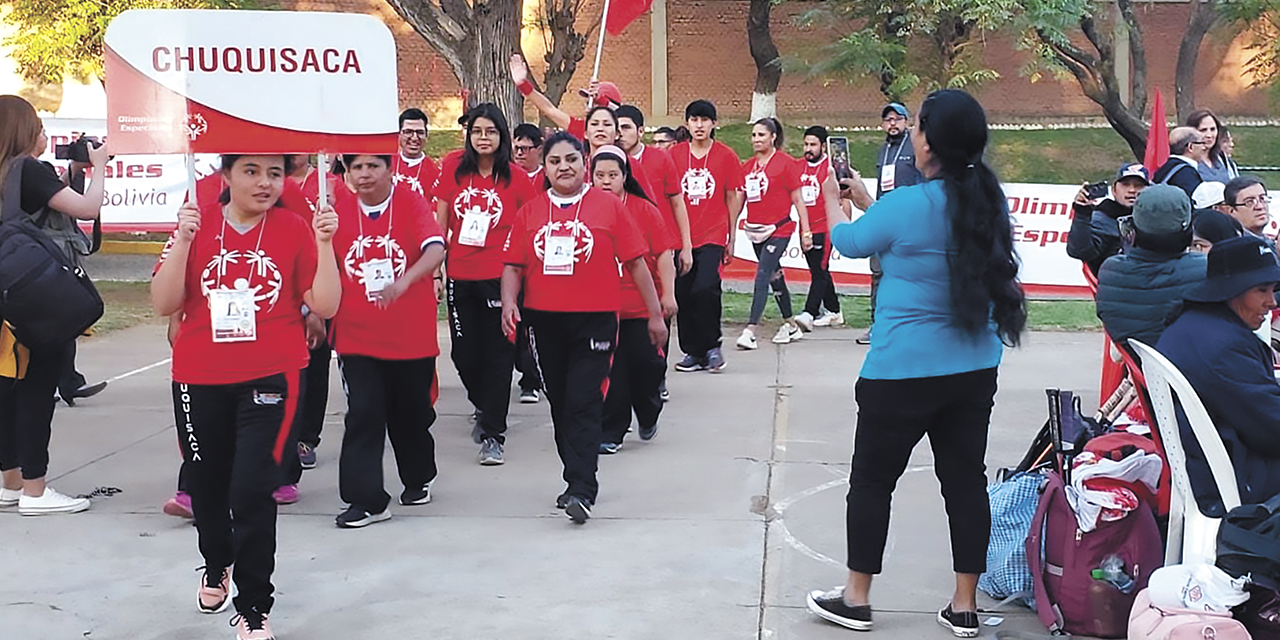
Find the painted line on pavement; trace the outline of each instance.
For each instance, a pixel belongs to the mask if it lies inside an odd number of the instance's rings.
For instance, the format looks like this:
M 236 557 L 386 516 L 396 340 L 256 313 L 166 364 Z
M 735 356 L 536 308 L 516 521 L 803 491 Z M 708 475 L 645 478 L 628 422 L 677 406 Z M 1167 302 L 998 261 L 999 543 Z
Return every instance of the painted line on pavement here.
M 106 382 L 111 383 L 166 365 L 172 361 L 172 358 L 167 358 L 162 360 L 121 374 L 107 379 Z

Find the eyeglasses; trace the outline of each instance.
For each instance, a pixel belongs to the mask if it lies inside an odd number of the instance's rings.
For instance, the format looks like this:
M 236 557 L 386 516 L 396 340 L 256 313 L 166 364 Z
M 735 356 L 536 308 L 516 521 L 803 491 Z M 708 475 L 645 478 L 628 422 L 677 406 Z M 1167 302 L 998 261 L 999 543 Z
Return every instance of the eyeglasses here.
M 1267 206 L 1273 199 L 1268 195 L 1263 195 L 1261 196 L 1249 197 L 1237 203 L 1230 203 L 1227 205 L 1234 208 L 1242 206 L 1252 208 L 1260 205 Z
M 887 124 L 894 124 L 904 122 L 907 120 L 901 117 L 895 116 L 890 116 L 888 117 L 884 117 L 882 121 Z
M 400 134 L 404 136 L 409 136 L 426 137 L 428 133 L 426 129 L 401 129 Z
M 526 153 L 536 148 L 534 145 L 518 145 L 513 145 L 513 149 L 516 154 L 521 154 Z

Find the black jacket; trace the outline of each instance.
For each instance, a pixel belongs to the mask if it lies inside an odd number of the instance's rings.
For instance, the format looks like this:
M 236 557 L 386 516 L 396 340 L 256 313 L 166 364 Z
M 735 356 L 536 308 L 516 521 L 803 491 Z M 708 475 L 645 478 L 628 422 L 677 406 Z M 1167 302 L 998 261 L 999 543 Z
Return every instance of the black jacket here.
M 1102 264 L 1108 257 L 1121 253 L 1121 244 L 1117 219 L 1132 214 L 1132 209 L 1108 198 L 1103 200 L 1094 208 L 1073 204 L 1073 217 L 1066 250 L 1069 256 L 1087 263 L 1092 273 L 1096 276 Z
M 1203 181 L 1196 165 L 1189 164 L 1183 159 L 1176 157 L 1170 157 L 1156 172 L 1153 178 L 1153 184 L 1168 184 L 1182 189 L 1190 198 L 1195 190 Z

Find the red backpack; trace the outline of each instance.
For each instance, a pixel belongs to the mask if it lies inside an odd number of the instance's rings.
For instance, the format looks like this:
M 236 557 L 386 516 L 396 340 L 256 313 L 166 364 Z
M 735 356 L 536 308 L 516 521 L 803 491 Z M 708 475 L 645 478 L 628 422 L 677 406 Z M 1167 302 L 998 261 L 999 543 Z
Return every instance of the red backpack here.
M 1066 496 L 1061 476 L 1050 472 L 1026 541 L 1027 557 L 1033 579 L 1036 609 L 1040 619 L 1051 632 L 1105 638 L 1125 638 L 1130 615 L 1137 593 L 1146 587 L 1149 575 L 1163 564 L 1163 547 L 1158 527 L 1150 508 L 1139 508 L 1120 520 L 1099 523 L 1094 530 L 1086 533 L 1081 531 Z M 1134 583 L 1123 592 L 1110 582 L 1093 578 L 1093 572 L 1111 555 L 1119 556 L 1125 573 Z

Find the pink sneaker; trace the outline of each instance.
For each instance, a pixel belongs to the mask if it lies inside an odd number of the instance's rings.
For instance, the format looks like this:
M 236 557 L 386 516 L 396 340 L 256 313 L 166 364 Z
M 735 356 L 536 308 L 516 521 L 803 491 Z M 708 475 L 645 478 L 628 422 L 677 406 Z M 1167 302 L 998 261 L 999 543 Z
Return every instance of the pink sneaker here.
M 189 519 L 195 518 L 192 510 L 190 497 L 186 492 L 178 491 L 175 495 L 166 502 L 163 507 L 163 512 L 167 515 Z
M 267 614 L 259 614 L 251 611 L 248 615 L 240 614 L 233 617 L 231 621 L 237 632 L 237 640 L 275 640 L 267 619 Z
M 198 609 L 201 613 L 214 614 L 224 612 L 231 601 L 230 580 L 230 568 L 222 570 L 220 576 L 216 575 L 206 567 L 202 574 L 197 596 Z
M 272 496 L 278 505 L 286 505 L 296 503 L 300 497 L 297 483 L 288 485 L 283 485 L 273 492 Z

